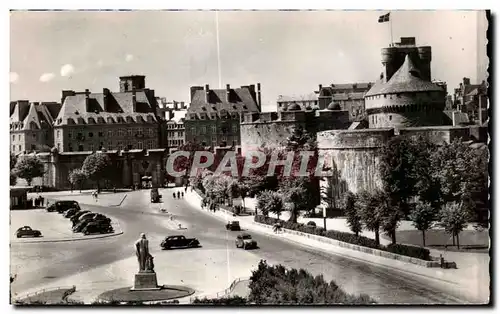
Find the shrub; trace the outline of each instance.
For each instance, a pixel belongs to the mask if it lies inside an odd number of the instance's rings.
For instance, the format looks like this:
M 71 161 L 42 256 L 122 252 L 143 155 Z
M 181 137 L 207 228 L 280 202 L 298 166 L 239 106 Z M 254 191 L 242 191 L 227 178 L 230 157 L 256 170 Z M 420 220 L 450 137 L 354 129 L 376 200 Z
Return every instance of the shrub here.
M 365 304 L 376 303 L 366 295 L 358 296 L 348 294 L 344 291 L 333 281 L 329 282 L 325 281 L 322 275 L 318 276 L 314 276 L 303 269 L 286 269 L 283 265 L 271 266 L 261 260 L 257 269 L 252 272 L 251 281 L 249 285 L 250 291 L 248 301 L 254 304 L 314 304 Z
M 204 297 L 206 298 L 201 299 L 195 298 L 192 303 L 195 304 L 202 304 L 223 305 L 243 305 L 247 304 L 247 299 L 244 298 L 239 296 L 232 296 L 234 297 L 229 297 L 215 298 L 211 299 Z
M 343 242 L 375 249 L 386 251 L 393 253 L 426 260 L 431 260 L 430 253 L 428 249 L 400 244 L 390 245 L 387 247 L 377 244 L 376 240 L 362 236 L 356 236 L 355 234 L 331 230 L 326 231 L 322 228 L 288 221 L 281 221 L 275 218 L 269 217 L 265 217 L 261 215 L 258 215 L 253 218 L 255 222 L 261 223 L 269 225 L 273 225 L 279 222 L 283 228 L 316 235 L 322 236 Z
M 316 227 L 316 223 L 314 221 L 310 221 L 306 223 L 308 224 L 306 225 Z

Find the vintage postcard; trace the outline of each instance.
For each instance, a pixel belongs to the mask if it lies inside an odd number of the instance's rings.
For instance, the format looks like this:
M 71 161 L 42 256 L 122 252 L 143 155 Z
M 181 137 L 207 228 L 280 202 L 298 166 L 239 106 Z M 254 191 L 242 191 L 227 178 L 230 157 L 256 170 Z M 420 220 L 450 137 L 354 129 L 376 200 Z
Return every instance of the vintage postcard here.
M 490 103 L 488 41 L 490 11 L 325 11 L 69 11 L 14 11 L 10 15 L 10 303 L 17 306 L 28 305 L 269 305 L 490 304 L 490 252 L 489 143 Z

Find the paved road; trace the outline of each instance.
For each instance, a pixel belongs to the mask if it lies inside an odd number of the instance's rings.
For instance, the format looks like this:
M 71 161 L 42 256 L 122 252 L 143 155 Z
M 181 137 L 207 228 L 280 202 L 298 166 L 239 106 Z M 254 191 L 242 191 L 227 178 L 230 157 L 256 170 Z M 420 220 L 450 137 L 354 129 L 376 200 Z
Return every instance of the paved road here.
M 150 204 L 148 191 L 131 192 L 126 207 L 107 208 L 82 205 L 83 208 L 111 215 L 120 219 L 124 234 L 116 237 L 87 241 L 52 243 L 11 244 L 11 257 L 16 263 L 21 260 L 28 261 L 37 259 L 35 267 L 18 268 L 18 278 L 12 285 L 13 292 L 20 292 L 33 287 L 119 260 L 130 257 L 133 243 L 144 230 L 155 238 L 176 233 L 165 227 L 166 216 L 158 212 L 158 204 Z M 303 268 L 316 275 L 322 274 L 326 280 L 333 280 L 346 291 L 357 294 L 365 293 L 382 303 L 455 303 L 463 301 L 430 285 L 423 279 L 416 279 L 401 273 L 339 256 L 323 253 L 283 240 L 256 234 L 252 234 L 259 244 L 260 248 L 250 252 L 260 259 L 264 259 L 271 263 L 280 263 L 288 267 Z M 218 250 L 233 246 L 236 233 L 226 231 L 221 221 L 207 213 L 191 207 L 186 201 L 172 199 L 172 190 L 163 190 L 162 194 L 165 202 L 162 206 L 175 215 L 176 219 L 186 222 L 189 231 L 184 234 L 198 238 L 203 246 L 202 250 Z M 189 259 L 189 249 L 184 253 Z

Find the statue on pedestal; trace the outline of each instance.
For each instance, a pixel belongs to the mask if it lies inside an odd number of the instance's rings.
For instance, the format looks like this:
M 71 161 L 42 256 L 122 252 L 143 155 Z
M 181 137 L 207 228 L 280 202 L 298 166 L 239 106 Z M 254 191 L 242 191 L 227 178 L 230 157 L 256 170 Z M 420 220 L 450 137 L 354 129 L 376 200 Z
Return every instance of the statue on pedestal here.
M 153 258 L 149 252 L 149 242 L 146 238 L 146 235 L 143 233 L 141 233 L 140 239 L 135 243 L 136 253 L 139 265 L 139 272 L 154 272 L 154 269 Z

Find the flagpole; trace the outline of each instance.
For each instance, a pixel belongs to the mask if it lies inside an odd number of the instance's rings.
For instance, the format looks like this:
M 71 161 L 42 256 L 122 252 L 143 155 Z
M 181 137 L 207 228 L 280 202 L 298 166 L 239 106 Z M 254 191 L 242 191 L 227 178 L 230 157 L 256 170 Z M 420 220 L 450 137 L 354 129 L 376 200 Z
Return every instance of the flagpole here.
M 394 42 L 393 41 L 393 36 L 392 21 L 393 18 L 389 15 L 390 28 L 391 44 L 390 46 L 392 47 Z M 390 12 L 389 13 L 390 15 Z

